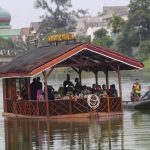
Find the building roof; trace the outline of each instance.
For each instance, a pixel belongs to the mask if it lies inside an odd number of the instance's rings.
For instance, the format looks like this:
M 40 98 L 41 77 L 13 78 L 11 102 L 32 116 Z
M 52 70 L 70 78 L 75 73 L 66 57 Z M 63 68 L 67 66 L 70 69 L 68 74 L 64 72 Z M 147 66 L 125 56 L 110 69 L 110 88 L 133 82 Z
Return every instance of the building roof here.
M 33 76 L 42 72 L 52 67 L 70 67 L 81 68 L 86 71 L 104 71 L 106 70 L 111 71 L 115 69 L 126 70 L 137 69 L 141 69 L 145 66 L 144 65 L 136 59 L 127 57 L 123 55 L 107 49 L 89 44 L 83 43 L 76 43 L 78 44 L 63 45 L 53 46 L 43 47 L 37 48 L 15 59 L 11 62 L 10 63 L 0 67 L 0 77 L 16 77 L 29 76 Z
M 21 28 L 21 35 L 26 35 L 24 36 L 28 37 L 30 33 L 30 28 L 28 27 L 24 28 Z
M 40 24 L 42 23 L 38 22 L 31 22 L 30 24 L 30 28 L 32 28 L 36 31 L 38 31 L 40 27 Z
M 20 34 L 20 29 L 0 29 L 0 37 L 5 37 L 8 38 L 6 37 L 19 36 Z
M 128 6 L 104 6 L 103 9 L 103 14 L 106 14 L 104 15 L 109 14 L 110 14 L 118 16 L 121 16 L 128 15 L 128 8 L 129 10 Z
M 10 23 L 11 17 L 10 13 L 2 8 L 0 6 L 0 23 L 4 22 L 9 23 Z

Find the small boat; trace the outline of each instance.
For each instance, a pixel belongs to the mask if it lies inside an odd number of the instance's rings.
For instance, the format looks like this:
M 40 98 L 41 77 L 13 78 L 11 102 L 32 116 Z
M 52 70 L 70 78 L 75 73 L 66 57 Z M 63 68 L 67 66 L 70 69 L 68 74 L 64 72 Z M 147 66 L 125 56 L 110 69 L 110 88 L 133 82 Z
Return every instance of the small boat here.
M 134 104 L 136 105 L 134 106 L 136 110 L 137 109 L 150 109 L 150 99 L 146 99 L 145 101 L 145 99 L 140 101 Z
M 135 108 L 135 104 L 138 102 L 128 101 L 123 101 L 123 105 L 124 109 L 134 109 Z
M 141 100 L 137 102 L 128 101 L 124 101 L 123 103 L 124 109 L 138 109 L 136 110 L 145 109 L 150 109 L 150 99 L 145 99 L 147 100 L 143 99 L 145 100 Z

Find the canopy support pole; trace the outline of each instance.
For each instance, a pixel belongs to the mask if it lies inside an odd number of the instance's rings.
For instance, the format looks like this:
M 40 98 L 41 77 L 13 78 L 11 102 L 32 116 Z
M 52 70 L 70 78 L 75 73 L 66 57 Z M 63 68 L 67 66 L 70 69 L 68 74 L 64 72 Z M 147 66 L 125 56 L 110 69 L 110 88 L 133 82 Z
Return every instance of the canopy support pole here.
M 3 81 L 3 102 L 4 112 L 7 112 L 7 108 L 6 95 L 6 79 L 1 80 Z
M 104 72 L 106 80 L 106 87 L 108 91 L 109 88 L 109 81 L 108 74 L 108 70 L 104 71 Z
M 79 69 L 79 77 L 80 83 L 82 86 L 82 71 L 83 70 Z
M 81 68 L 78 70 L 74 67 L 71 68 L 79 75 L 80 84 L 82 85 L 82 75 L 81 77 L 82 69 Z
M 48 92 L 47 79 L 53 70 L 53 68 L 51 68 L 47 74 L 46 71 L 44 71 L 42 72 L 44 77 L 44 83 L 45 95 L 46 105 L 46 109 L 47 119 L 49 116 L 49 110 L 48 97 Z
M 95 76 L 95 78 L 96 88 L 98 84 L 98 71 L 96 71 L 94 72 Z
M 121 82 L 121 78 L 119 65 L 118 64 L 117 71 L 118 79 L 119 89 L 119 93 L 121 100 L 121 111 L 123 111 L 123 107 L 122 102 L 123 101 L 122 98 L 122 88 L 121 84 L 122 86 Z
M 27 80 L 27 89 L 28 99 L 30 100 L 31 99 L 31 95 L 30 82 L 30 77 L 28 77 Z

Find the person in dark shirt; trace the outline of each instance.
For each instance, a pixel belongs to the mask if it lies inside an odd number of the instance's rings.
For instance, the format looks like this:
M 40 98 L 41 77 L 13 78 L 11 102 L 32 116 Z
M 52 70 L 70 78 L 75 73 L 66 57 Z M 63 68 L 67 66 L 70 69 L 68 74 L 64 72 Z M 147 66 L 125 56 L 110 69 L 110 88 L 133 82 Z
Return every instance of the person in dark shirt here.
M 72 82 L 70 80 L 70 76 L 71 75 L 67 74 L 67 79 L 63 82 L 64 94 L 65 96 L 67 92 L 72 88 L 74 88 L 74 86 Z
M 37 85 L 37 90 L 42 89 L 42 83 L 40 81 L 40 77 L 37 77 L 36 83 L 37 81 L 36 85 L 37 83 L 36 87 Z
M 78 78 L 75 78 L 75 84 L 76 82 L 75 87 L 75 94 L 79 95 L 81 92 L 81 85 Z
M 37 79 L 35 78 L 33 78 L 33 81 L 30 86 L 31 94 L 31 100 L 36 100 L 37 88 Z
M 110 87 L 109 92 L 108 90 L 108 95 L 111 97 L 117 97 L 118 95 L 117 88 L 116 90 L 115 84 L 112 84 Z

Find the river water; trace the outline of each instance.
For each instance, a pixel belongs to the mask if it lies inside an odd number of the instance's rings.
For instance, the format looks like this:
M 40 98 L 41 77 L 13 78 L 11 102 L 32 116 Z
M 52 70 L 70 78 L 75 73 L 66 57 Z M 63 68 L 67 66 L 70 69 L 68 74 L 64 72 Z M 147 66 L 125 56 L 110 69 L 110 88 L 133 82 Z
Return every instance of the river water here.
M 9 118 L 0 116 L 0 150 L 150 150 L 150 129 L 149 131 L 150 123 L 150 111 L 144 111 L 144 112 L 133 110 L 125 110 L 123 116 L 110 117 L 100 118 L 82 119 L 62 120 L 47 120 L 27 119 Z M 122 80 L 123 96 L 124 100 L 129 100 L 129 95 L 131 90 L 132 84 L 134 80 L 130 78 L 123 78 Z M 142 89 L 142 93 L 146 92 L 146 87 L 150 84 L 147 81 L 141 80 Z M 0 81 L 0 96 L 1 98 L 0 109 L 1 113 L 3 111 L 2 96 L 2 87 Z M 61 82 L 53 80 L 48 82 L 53 82 L 55 89 Z M 90 85 L 95 79 L 89 79 L 82 82 Z M 116 79 L 111 79 L 109 83 L 117 83 Z M 101 81 L 102 85 L 104 83 Z

